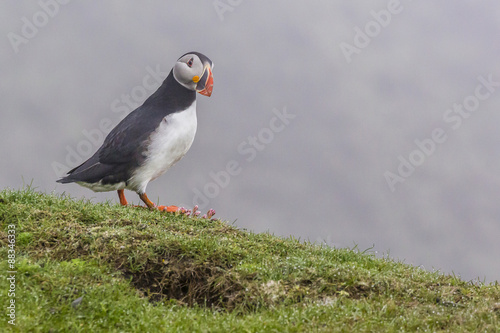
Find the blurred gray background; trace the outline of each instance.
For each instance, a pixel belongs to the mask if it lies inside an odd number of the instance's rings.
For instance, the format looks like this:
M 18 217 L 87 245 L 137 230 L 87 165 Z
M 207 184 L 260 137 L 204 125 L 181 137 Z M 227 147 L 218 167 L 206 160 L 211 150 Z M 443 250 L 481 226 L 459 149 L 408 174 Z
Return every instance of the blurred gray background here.
M 198 134 L 191 149 L 184 159 L 148 187 L 148 196 L 155 202 L 191 207 L 196 202 L 239 227 L 329 244 L 333 246 L 365 249 L 432 270 L 438 270 L 488 282 L 500 279 L 500 113 L 500 42 L 500 3 L 496 1 L 373 1 L 362 3 L 350 1 L 314 1 L 310 2 L 225 0 L 190 2 L 149 1 L 145 2 L 117 1 L 96 2 L 43 0 L 39 1 L 4 1 L 0 6 L 0 102 L 2 118 L 0 125 L 0 188 L 18 188 L 30 183 L 42 192 L 67 193 L 76 198 L 118 202 L 116 192 L 96 193 L 76 185 L 55 184 L 60 175 L 90 156 L 98 148 L 108 130 L 156 89 L 181 54 L 196 49 L 214 60 L 214 90 L 211 99 L 198 94 Z M 140 203 L 136 194 L 127 192 L 128 201 Z

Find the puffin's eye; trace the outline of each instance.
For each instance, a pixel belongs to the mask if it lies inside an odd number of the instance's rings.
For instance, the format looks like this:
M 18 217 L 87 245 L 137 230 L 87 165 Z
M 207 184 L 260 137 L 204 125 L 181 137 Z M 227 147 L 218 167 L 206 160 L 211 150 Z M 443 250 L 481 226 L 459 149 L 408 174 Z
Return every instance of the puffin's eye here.
M 189 61 L 188 59 L 187 65 L 191 68 L 193 64 L 193 59 L 192 57 Z

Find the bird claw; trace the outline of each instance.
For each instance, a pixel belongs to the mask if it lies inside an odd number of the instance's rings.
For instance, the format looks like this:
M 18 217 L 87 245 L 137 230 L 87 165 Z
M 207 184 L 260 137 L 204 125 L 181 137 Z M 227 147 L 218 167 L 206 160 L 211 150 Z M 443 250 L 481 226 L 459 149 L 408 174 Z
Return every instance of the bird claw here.
M 139 205 L 134 205 L 132 206 L 137 208 L 152 209 L 158 209 L 159 211 L 173 213 L 177 212 L 180 209 L 176 206 L 164 206 L 164 205 L 152 207 L 145 206 Z
M 175 206 L 165 206 L 161 205 L 163 206 L 157 206 L 157 209 L 161 211 L 172 213 L 174 213 L 178 211 L 179 209 L 179 207 Z

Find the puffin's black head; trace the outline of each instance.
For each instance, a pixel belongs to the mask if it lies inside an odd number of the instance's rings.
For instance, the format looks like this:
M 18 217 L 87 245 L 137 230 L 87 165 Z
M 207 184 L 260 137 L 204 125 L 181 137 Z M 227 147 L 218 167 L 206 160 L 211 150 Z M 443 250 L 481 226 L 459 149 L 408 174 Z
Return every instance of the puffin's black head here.
M 175 80 L 188 89 L 199 93 L 206 96 L 211 96 L 213 85 L 213 77 L 212 72 L 213 64 L 211 60 L 203 54 L 196 52 L 189 52 L 179 58 L 173 68 L 173 73 Z

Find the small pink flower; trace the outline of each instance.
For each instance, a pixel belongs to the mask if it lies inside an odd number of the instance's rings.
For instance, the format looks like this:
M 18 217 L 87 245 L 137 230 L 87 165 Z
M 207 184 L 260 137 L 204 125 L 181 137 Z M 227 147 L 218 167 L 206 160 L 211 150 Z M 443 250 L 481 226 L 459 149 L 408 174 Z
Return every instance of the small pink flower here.
M 201 212 L 198 211 L 198 207 L 199 209 L 198 205 L 195 205 L 193 208 L 191 216 L 193 217 L 197 217 Z
M 216 213 L 214 209 L 210 209 L 207 213 L 207 217 L 208 219 L 212 218 L 212 215 L 213 217 Z

